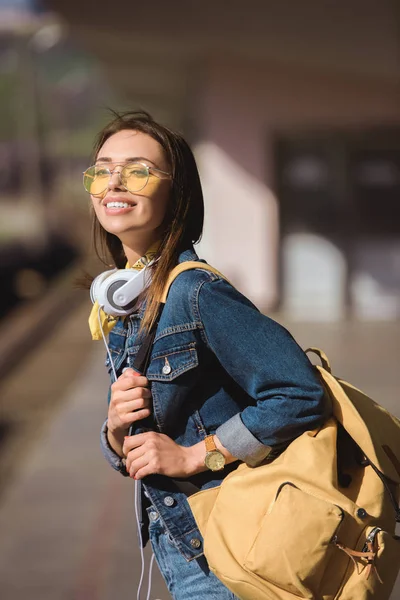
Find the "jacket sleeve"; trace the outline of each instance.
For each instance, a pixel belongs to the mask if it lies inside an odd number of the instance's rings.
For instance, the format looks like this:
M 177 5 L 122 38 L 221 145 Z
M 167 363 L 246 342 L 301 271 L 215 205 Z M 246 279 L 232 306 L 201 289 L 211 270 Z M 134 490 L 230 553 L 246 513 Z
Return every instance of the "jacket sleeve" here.
M 329 409 L 324 398 L 324 390 L 308 358 L 286 329 L 260 312 L 253 304 L 225 280 L 217 279 L 204 282 L 199 291 L 197 305 L 198 317 L 203 326 L 204 341 L 214 353 L 225 370 L 247 393 L 255 401 L 217 428 L 216 435 L 232 455 L 252 466 L 259 464 L 275 448 L 280 448 L 305 431 L 318 427 L 327 415 Z
M 110 445 L 108 441 L 107 434 L 107 421 L 105 421 L 101 429 L 100 436 L 100 444 L 103 455 L 107 461 L 116 471 L 120 472 L 123 476 L 128 476 L 125 466 L 124 459 L 117 455 Z

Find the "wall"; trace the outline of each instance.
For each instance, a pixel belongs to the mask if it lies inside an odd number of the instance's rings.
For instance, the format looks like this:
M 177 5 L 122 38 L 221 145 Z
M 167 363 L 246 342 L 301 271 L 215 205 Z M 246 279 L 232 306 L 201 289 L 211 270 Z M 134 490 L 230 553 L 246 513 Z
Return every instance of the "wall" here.
M 274 306 L 279 297 L 278 265 L 279 257 L 279 203 L 274 194 L 274 169 L 272 151 L 274 136 L 279 132 L 336 127 L 356 128 L 387 123 L 400 122 L 400 91 L 397 84 L 387 80 L 295 67 L 284 67 L 270 61 L 248 61 L 229 58 L 214 57 L 210 60 L 196 92 L 196 105 L 198 124 L 196 151 L 206 195 L 206 228 L 201 250 L 208 260 L 220 268 L 239 288 L 244 290 L 263 310 Z

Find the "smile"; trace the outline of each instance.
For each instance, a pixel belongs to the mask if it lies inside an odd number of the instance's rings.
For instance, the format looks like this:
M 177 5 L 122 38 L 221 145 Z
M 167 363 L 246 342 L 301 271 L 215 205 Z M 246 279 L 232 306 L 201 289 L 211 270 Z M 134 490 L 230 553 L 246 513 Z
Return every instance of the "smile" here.
M 132 208 L 133 206 L 134 205 L 124 202 L 119 202 L 114 201 L 106 203 L 106 208 Z

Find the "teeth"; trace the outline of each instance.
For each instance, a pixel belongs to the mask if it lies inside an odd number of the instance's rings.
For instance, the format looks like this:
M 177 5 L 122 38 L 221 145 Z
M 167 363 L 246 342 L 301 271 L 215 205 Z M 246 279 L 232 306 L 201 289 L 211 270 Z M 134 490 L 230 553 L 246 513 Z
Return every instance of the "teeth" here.
M 127 203 L 119 202 L 110 202 L 106 204 L 107 208 L 128 208 L 131 206 Z

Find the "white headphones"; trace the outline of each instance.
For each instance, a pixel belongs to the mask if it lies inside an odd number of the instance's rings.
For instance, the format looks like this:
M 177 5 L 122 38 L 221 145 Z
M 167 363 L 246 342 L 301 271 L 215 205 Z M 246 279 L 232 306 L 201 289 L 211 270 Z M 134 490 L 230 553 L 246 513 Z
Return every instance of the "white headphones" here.
M 106 271 L 96 277 L 91 284 L 90 295 L 92 302 L 98 301 L 99 305 L 108 315 L 116 317 L 128 315 L 132 313 L 134 308 L 136 299 L 147 286 L 150 282 L 150 273 L 148 269 L 149 265 L 139 271 L 131 269 L 114 269 Z

